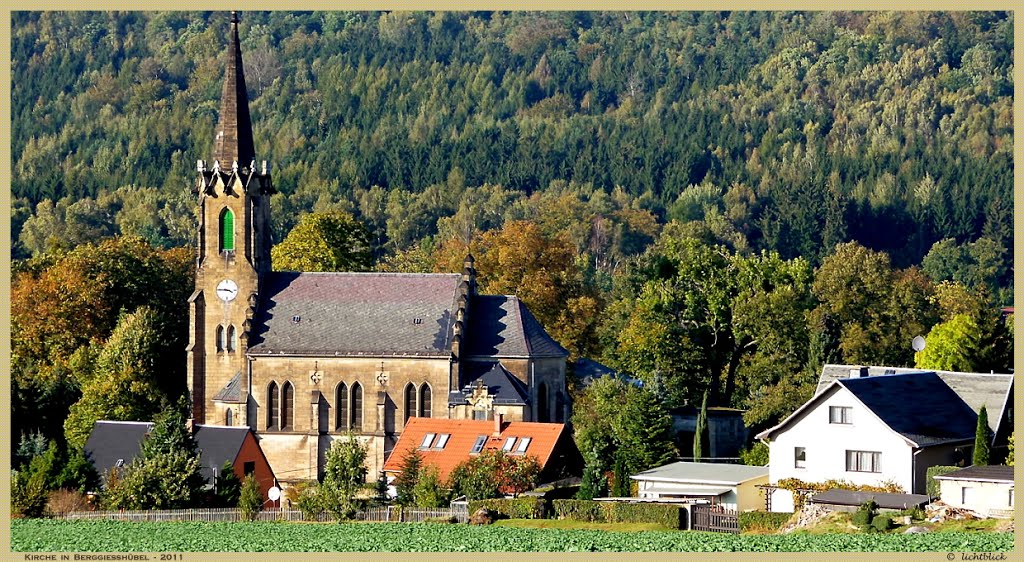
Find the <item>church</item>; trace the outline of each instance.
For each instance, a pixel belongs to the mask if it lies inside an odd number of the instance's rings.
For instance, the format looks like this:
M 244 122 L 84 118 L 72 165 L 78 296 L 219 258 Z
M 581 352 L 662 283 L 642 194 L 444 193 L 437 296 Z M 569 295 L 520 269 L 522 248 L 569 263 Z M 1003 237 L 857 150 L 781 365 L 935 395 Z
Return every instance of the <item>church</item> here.
M 197 161 L 199 221 L 195 290 L 188 302 L 190 318 L 187 369 L 193 424 L 247 426 L 253 430 L 278 481 L 285 486 L 323 476 L 327 449 L 350 433 L 368 447 L 368 478 L 376 479 L 408 420 L 415 417 L 487 420 L 566 422 L 569 414 L 565 375 L 566 353 L 516 296 L 478 294 L 473 256 L 467 256 L 462 273 L 432 274 L 274 272 L 271 265 L 270 194 L 275 193 L 267 161 L 257 163 L 238 33 L 238 18 L 233 12 L 229 34 L 227 60 L 219 118 L 211 162 Z

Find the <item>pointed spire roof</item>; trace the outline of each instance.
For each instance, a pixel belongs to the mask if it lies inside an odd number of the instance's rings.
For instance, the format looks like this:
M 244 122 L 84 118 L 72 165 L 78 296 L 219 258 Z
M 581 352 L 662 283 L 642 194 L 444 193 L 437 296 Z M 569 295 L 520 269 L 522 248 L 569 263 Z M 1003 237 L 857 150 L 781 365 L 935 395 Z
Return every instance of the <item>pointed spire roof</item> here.
M 237 13 L 232 11 L 230 37 L 219 121 L 217 131 L 213 158 L 221 163 L 221 167 L 230 168 L 232 162 L 238 162 L 240 167 L 247 167 L 255 156 L 253 137 L 238 32 L 238 21 Z

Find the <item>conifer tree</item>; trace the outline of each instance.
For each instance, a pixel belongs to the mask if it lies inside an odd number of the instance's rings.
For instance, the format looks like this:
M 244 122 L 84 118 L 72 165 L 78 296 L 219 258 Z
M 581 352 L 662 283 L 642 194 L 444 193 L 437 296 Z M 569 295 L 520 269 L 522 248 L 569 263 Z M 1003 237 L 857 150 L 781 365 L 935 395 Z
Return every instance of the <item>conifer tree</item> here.
M 988 417 L 986 407 L 983 405 L 980 410 L 978 416 L 975 441 L 974 447 L 973 462 L 974 466 L 983 466 L 989 464 L 990 451 L 989 444 L 989 436 L 990 432 L 988 424 Z
M 700 462 L 704 454 L 704 440 L 707 429 L 707 409 L 708 393 L 706 390 L 703 397 L 702 404 L 696 422 L 693 445 L 693 462 Z

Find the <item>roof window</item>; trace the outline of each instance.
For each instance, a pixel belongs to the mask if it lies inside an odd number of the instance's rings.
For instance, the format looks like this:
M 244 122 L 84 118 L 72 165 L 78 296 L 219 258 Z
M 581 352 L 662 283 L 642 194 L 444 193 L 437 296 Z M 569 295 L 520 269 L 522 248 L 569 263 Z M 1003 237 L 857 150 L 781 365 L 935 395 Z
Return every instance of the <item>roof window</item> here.
M 434 443 L 434 448 L 439 449 L 443 449 L 446 445 L 450 437 L 450 434 L 442 434 L 438 436 L 436 443 Z
M 533 438 L 527 437 L 523 437 L 525 438 L 520 439 L 518 447 L 516 447 L 515 452 L 520 453 L 524 453 L 527 449 Z
M 502 451 L 507 452 L 511 451 L 514 445 L 517 438 L 515 437 L 508 437 L 505 441 L 502 447 Z
M 420 445 L 420 448 L 429 448 L 434 439 L 436 435 L 435 433 L 427 433 L 424 437 Z
M 477 437 L 477 438 L 470 452 L 473 453 L 480 453 L 487 439 L 487 435 L 481 435 Z

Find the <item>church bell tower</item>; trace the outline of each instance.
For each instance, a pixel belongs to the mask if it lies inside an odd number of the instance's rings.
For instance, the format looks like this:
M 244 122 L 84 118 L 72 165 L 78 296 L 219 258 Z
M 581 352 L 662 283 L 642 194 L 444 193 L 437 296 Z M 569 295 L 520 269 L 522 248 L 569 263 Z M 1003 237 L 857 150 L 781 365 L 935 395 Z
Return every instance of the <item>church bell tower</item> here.
M 190 320 L 190 342 L 188 348 L 188 386 L 192 402 L 192 418 L 195 423 L 223 425 L 247 425 L 248 378 L 247 351 L 252 321 L 263 276 L 270 271 L 270 248 L 271 244 L 269 198 L 273 191 L 269 166 L 265 160 L 257 166 L 238 32 L 238 13 L 232 12 L 219 119 L 211 161 L 197 160 L 198 177 L 194 189 L 199 209 L 196 288 L 189 300 Z

